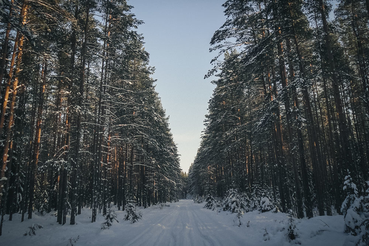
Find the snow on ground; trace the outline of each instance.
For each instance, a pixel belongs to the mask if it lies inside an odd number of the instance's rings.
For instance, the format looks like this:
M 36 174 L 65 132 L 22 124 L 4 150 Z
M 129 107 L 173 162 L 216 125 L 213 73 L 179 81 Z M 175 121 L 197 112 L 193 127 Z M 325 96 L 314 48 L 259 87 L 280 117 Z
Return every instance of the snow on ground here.
M 169 203 L 165 206 L 155 206 L 145 209 L 141 209 L 143 216 L 139 222 L 132 224 L 128 221 L 122 220 L 125 212 L 116 211 L 118 222 L 114 222 L 110 229 L 101 230 L 101 225 L 104 221 L 103 215 L 99 215 L 96 223 L 90 223 L 91 210 L 85 209 L 76 219 L 77 225 L 58 225 L 55 215 L 49 214 L 43 216 L 35 214 L 33 219 L 20 222 L 20 216 L 16 215 L 12 221 L 4 220 L 3 234 L 0 238 L 0 246 L 68 246 L 72 245 L 76 246 L 93 245 L 99 246 L 110 245 L 138 246 L 142 245 L 147 246 L 185 246 L 189 245 L 230 246 L 236 245 L 255 246 L 263 245 L 268 246 L 291 245 L 298 244 L 310 246 L 353 246 L 355 238 L 344 233 L 344 222 L 342 216 L 329 216 L 317 217 L 310 219 L 296 220 L 296 225 L 298 237 L 296 240 L 289 242 L 286 235 L 289 223 L 287 214 L 269 212 L 265 213 L 251 212 L 243 215 L 240 226 L 235 214 L 214 211 L 203 208 L 204 204 L 198 204 L 190 200 L 182 200 L 177 203 Z M 37 229 L 34 236 L 23 236 L 33 224 L 40 224 L 43 228 Z

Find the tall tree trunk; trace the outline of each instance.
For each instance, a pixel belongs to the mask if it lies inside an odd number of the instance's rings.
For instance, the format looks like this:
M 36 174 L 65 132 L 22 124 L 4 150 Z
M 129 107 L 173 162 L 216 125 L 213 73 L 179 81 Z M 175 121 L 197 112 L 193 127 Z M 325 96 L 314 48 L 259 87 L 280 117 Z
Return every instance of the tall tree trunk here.
M 19 33 L 21 32 L 17 32 L 17 34 L 14 45 L 10 66 L 8 77 L 8 81 L 6 85 L 4 93 L 2 99 L 2 103 L 1 105 L 2 107 L 0 119 L 0 137 L 3 137 L 3 130 L 5 126 L 5 118 L 7 110 L 8 105 L 8 101 L 14 72 L 13 73 L 15 62 L 16 60 L 18 47 L 21 42 L 23 45 L 23 36 Z
M 16 43 L 18 43 L 18 48 L 17 61 L 15 71 L 15 78 L 13 82 L 12 91 L 12 98 L 10 106 L 9 119 L 5 134 L 6 138 L 5 139 L 2 158 L 2 162 L 0 176 L 0 194 L 2 194 L 4 185 L 5 177 L 5 173 L 7 165 L 8 155 L 11 139 L 11 132 L 12 126 L 14 122 L 14 112 L 17 93 L 18 89 L 19 75 L 21 63 L 22 62 L 23 50 L 24 36 L 19 34 L 18 39 Z M 7 102 L 4 97 L 3 108 L 1 113 L 0 126 L 0 138 L 3 131 L 5 115 Z M 23 2 L 21 13 L 22 25 L 25 25 L 27 16 L 27 8 L 28 10 L 27 0 Z M 0 207 L 2 206 L 1 199 L 0 200 Z M 11 76 L 8 80 L 11 81 Z M 13 59 L 12 57 L 13 65 L 14 63 Z
M 72 191 L 71 196 L 71 211 L 70 224 L 73 225 L 75 224 L 75 218 L 77 211 L 77 199 L 76 195 L 78 191 L 77 182 L 77 174 L 81 164 L 79 152 L 80 151 L 81 131 L 81 110 L 76 109 L 73 113 L 73 117 L 75 118 L 75 125 L 73 133 L 74 140 L 72 141 L 73 147 L 71 151 L 73 151 L 72 156 L 72 166 L 73 168 L 71 180 Z M 87 50 L 88 30 L 90 6 L 91 5 L 87 4 L 85 24 L 84 31 L 84 40 L 81 54 L 82 62 L 81 67 L 81 71 L 78 89 L 76 95 L 74 95 L 75 99 L 75 104 L 73 107 L 83 107 L 83 95 L 84 91 L 85 71 Z M 72 70 L 74 66 L 74 56 L 76 48 L 76 31 L 74 31 L 72 35 L 72 60 L 73 58 L 72 66 Z M 78 10 L 77 8 L 76 15 L 77 15 Z
M 284 100 L 287 118 L 287 127 L 289 139 L 289 148 L 290 158 L 292 162 L 294 177 L 295 190 L 296 194 L 297 206 L 297 217 L 302 218 L 304 217 L 302 197 L 301 193 L 300 184 L 300 179 L 298 173 L 297 165 L 295 157 L 293 151 L 295 143 L 293 139 L 294 139 L 294 135 L 291 124 L 292 124 L 292 114 L 291 116 L 292 111 L 290 105 L 290 101 L 289 90 L 287 86 L 287 82 L 286 69 L 283 59 L 283 44 L 281 41 L 278 45 L 279 60 L 280 64 L 280 69 L 282 84 L 282 86 L 285 91 L 284 93 L 288 93 Z M 288 58 L 289 63 L 291 82 L 295 74 L 294 69 L 294 65 L 291 58 Z M 290 40 L 286 39 L 287 51 L 289 55 L 291 53 Z
M 37 166 L 39 161 L 40 146 L 41 140 L 41 135 L 42 117 L 44 101 L 44 96 L 46 85 L 47 63 L 46 59 L 44 57 L 44 63 L 41 75 L 41 83 L 39 93 L 38 105 L 37 110 L 36 121 L 35 138 L 33 142 L 33 148 L 32 155 L 30 163 L 31 168 L 30 169 L 30 173 L 29 193 L 28 215 L 28 219 L 32 219 L 34 190 L 36 175 Z

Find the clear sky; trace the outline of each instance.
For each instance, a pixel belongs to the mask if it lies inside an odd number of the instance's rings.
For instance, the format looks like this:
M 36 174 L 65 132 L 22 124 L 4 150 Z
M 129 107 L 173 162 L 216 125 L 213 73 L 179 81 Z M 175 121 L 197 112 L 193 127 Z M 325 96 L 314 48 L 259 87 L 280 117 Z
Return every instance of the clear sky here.
M 128 0 L 128 3 L 134 7 L 132 11 L 138 19 L 142 20 L 146 23 L 139 27 L 138 32 L 143 34 L 144 38 L 146 51 L 150 52 L 150 65 L 156 68 L 153 78 L 157 79 L 156 90 L 159 94 L 164 108 L 170 117 L 169 121 L 172 134 L 181 156 L 181 169 L 187 173 L 190 165 L 194 160 L 199 146 L 201 133 L 204 128 L 203 123 L 211 95 L 214 87 L 211 83 L 211 79 L 204 80 L 204 76 L 211 67 L 210 61 L 216 56 L 216 52 L 209 53 L 210 41 L 213 34 L 225 21 L 222 5 L 226 0 Z

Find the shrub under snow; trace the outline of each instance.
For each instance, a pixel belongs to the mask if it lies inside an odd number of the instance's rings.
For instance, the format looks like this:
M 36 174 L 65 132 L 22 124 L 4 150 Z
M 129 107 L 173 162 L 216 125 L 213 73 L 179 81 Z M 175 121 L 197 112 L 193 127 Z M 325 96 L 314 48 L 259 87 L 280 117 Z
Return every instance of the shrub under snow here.
M 349 233 L 355 236 L 359 236 L 359 239 L 356 245 L 363 246 L 369 244 L 369 188 L 367 188 L 363 196 L 359 196 L 357 187 L 349 174 L 345 178 L 343 190 L 347 193 L 346 197 L 341 207 L 341 211 L 344 215 L 345 227 L 345 232 Z M 369 185 L 367 181 L 367 187 Z
M 126 214 L 124 218 L 124 220 L 128 220 L 132 222 L 130 223 L 134 223 L 136 222 L 143 217 L 141 213 L 136 211 L 136 208 L 134 204 L 130 203 L 129 202 L 126 206 Z
M 109 229 L 112 225 L 115 220 L 118 224 L 120 222 L 117 219 L 117 215 L 116 215 L 114 210 L 110 210 L 110 208 L 105 216 L 105 222 L 102 223 L 102 225 L 101 229 Z
M 204 208 L 210 209 L 213 210 L 217 207 L 217 203 L 213 196 L 209 195 L 208 196 L 206 199 L 206 202 Z
M 246 212 L 250 211 L 249 204 L 250 204 L 250 200 L 247 195 L 243 193 L 241 194 L 238 193 L 237 189 L 231 189 L 227 191 L 227 194 L 222 203 L 223 211 L 229 211 L 233 213 L 240 213 L 238 212 L 242 210 L 242 211 Z
M 263 196 L 260 201 L 260 207 L 259 211 L 263 213 L 263 212 L 267 212 L 273 210 L 274 208 L 273 204 L 272 203 L 269 199 L 268 197 L 264 196 Z

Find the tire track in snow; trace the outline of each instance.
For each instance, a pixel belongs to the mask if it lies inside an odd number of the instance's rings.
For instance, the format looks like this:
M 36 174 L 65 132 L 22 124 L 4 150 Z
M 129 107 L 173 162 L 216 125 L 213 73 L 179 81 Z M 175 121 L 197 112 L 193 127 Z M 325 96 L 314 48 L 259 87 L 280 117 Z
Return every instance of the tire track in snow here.
M 180 222 L 179 223 L 181 226 L 181 233 L 183 234 L 179 235 L 179 236 L 181 240 L 177 241 L 179 244 L 180 245 L 196 245 L 194 241 L 194 238 L 192 234 L 191 236 L 191 232 L 193 232 L 193 230 L 190 226 L 190 219 L 188 206 L 179 206 L 178 204 L 178 209 L 183 210 L 185 211 L 181 211 L 182 214 L 183 215 L 178 217 Z M 172 234 L 174 234 L 174 231 L 172 231 Z M 176 235 L 177 235 L 178 238 L 178 232 Z
M 181 200 L 180 202 L 170 204 L 170 207 L 165 207 L 159 210 L 154 210 L 149 213 L 139 223 L 129 236 L 125 246 L 173 246 L 171 245 L 180 246 L 212 246 L 235 245 L 245 245 L 245 240 L 242 240 L 243 236 L 236 232 L 238 227 L 233 226 L 226 221 L 218 219 L 216 212 L 204 209 L 199 204 L 195 204 L 190 200 Z
M 170 209 L 165 209 L 169 212 L 166 213 L 167 219 L 161 223 L 163 223 L 164 229 L 160 233 L 160 237 L 155 240 L 154 246 L 173 245 L 195 245 L 193 239 L 189 234 L 189 221 L 188 210 L 187 206 L 183 206 L 176 203 L 171 205 Z M 167 211 L 162 211 L 165 212 Z
M 223 245 L 219 243 L 219 241 L 214 239 L 213 237 L 217 237 L 216 236 L 212 230 L 212 229 L 207 223 L 202 220 L 203 219 L 205 214 L 203 213 L 199 214 L 196 212 L 201 210 L 193 210 L 192 212 L 192 216 L 194 219 L 193 225 L 196 225 L 197 229 L 197 230 L 201 236 L 205 241 L 203 241 L 203 245 L 216 246 L 221 246 Z M 214 227 L 216 226 L 214 225 L 213 225 Z
M 143 221 L 143 223 L 147 223 L 149 222 L 150 226 L 147 226 L 147 229 L 145 229 L 138 235 L 134 237 L 134 238 L 127 242 L 126 246 L 132 246 L 143 245 L 147 245 L 147 242 L 143 242 L 140 244 L 138 244 L 140 240 L 142 240 L 149 232 L 153 230 L 153 228 L 152 227 L 162 222 L 166 219 L 164 216 L 160 219 L 156 221 L 155 220 L 155 224 L 151 222 L 153 221 Z
M 176 243 L 176 239 L 172 233 L 175 228 L 178 218 L 178 209 L 175 209 L 172 207 L 163 209 L 167 211 L 167 212 L 171 211 L 165 215 L 166 219 L 160 224 L 162 228 L 162 232 L 156 232 L 156 237 L 154 241 L 153 239 L 154 245 L 153 243 L 154 246 L 173 245 L 177 245 Z

